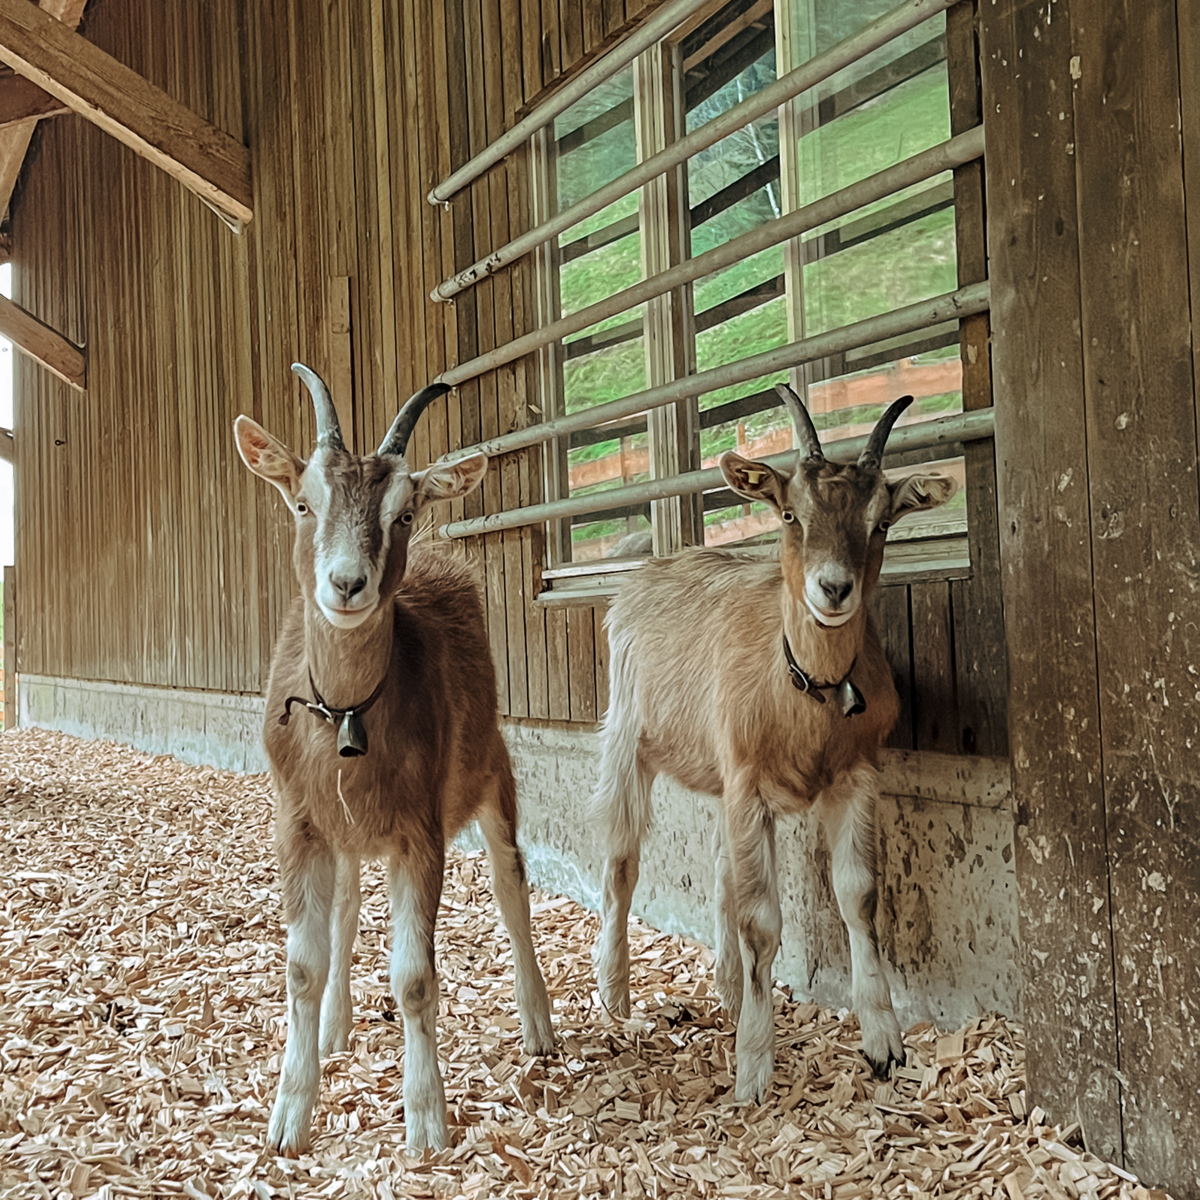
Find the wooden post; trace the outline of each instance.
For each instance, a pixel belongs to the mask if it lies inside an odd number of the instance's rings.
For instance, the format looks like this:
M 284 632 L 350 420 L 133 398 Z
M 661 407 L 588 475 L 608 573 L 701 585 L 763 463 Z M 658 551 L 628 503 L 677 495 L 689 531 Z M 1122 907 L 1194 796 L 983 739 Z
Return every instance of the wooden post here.
M 16 567 L 5 565 L 3 576 L 3 616 L 4 622 L 3 645 L 3 668 L 4 672 L 3 695 L 3 727 L 5 731 L 17 727 L 17 634 L 16 601 Z
M 1102 0 L 1061 0 L 1052 8 L 1025 0 L 980 5 L 1001 553 L 1011 686 L 1009 712 L 1017 827 L 1016 858 L 1030 1097 L 1061 1123 L 1081 1121 L 1091 1150 L 1180 1195 L 1193 1194 L 1200 1171 L 1200 1002 L 1195 983 L 1200 903 L 1200 792 L 1195 769 L 1200 722 L 1192 667 L 1200 653 L 1194 598 L 1200 538 L 1193 355 L 1198 296 L 1189 293 L 1184 175 L 1178 121 L 1181 99 L 1179 26 L 1192 6 L 1157 0 L 1131 7 Z

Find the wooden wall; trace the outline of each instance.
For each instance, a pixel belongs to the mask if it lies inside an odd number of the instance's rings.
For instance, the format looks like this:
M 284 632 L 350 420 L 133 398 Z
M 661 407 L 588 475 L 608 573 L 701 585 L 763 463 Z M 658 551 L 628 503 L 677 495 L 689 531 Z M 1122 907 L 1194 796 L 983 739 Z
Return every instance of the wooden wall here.
M 13 206 L 16 298 L 88 349 L 89 391 L 80 397 L 24 361 L 18 371 L 19 555 L 26 605 L 21 662 L 31 674 L 233 692 L 261 691 L 281 611 L 295 588 L 290 566 L 291 522 L 275 493 L 244 471 L 232 447 L 231 421 L 245 410 L 306 454 L 312 438 L 311 408 L 288 366 L 297 357 L 325 375 L 357 447 L 375 446 L 403 398 L 440 371 L 527 330 L 533 309 L 528 262 L 484 282 L 449 306 L 427 300 L 434 284 L 526 228 L 527 166 L 523 153 L 510 156 L 441 211 L 424 200 L 431 186 L 501 133 L 527 106 L 642 15 L 640 0 L 428 0 L 241 5 L 228 0 L 164 7 L 128 0 L 92 0 L 84 35 L 252 148 L 256 218 L 237 236 L 178 185 L 74 115 L 42 124 Z M 1003 641 L 996 615 L 980 598 L 977 576 L 889 589 L 879 599 L 903 694 L 923 696 L 896 733 L 897 746 L 987 754 L 1005 751 Z M 463 548 L 482 570 L 503 711 L 514 716 L 594 722 L 608 703 L 603 608 L 535 606 L 543 549 L 540 529 L 477 538 Z M 527 422 L 530 362 L 521 361 L 469 383 L 432 409 L 413 436 L 416 462 Z M 538 454 L 528 450 L 502 458 L 457 512 L 475 516 L 541 498 Z M 995 569 L 994 532 L 974 549 Z
M 1200 700 L 1195 667 L 1200 653 L 1200 489 L 1197 477 L 1197 328 L 1200 323 L 1200 8 L 1187 0 L 1060 0 L 1053 8 L 1024 0 L 982 7 L 994 340 L 1004 601 L 1009 641 L 1016 854 L 1031 1095 L 1059 1119 L 1082 1121 L 1094 1150 L 1181 1196 L 1194 1196 L 1200 1173 L 1200 931 Z

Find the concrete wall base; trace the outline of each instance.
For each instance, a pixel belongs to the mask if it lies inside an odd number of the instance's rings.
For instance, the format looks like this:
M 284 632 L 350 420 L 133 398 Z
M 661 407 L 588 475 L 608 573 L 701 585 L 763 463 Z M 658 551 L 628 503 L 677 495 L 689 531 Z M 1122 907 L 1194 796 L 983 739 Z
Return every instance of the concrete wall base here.
M 879 821 L 880 902 L 877 923 L 881 947 L 891 965 L 893 993 L 901 1023 L 927 1019 L 951 1028 L 986 1010 L 1020 1016 L 1012 819 L 1006 764 L 988 760 L 890 752 L 885 759 Z M 83 737 L 113 739 L 154 753 L 171 753 L 184 761 L 246 772 L 266 770 L 261 743 L 263 699 L 22 675 L 20 682 L 21 724 L 56 729 Z M 598 735 L 586 727 L 512 722 L 505 728 L 518 775 L 523 843 L 531 879 L 545 890 L 567 894 L 594 910 L 598 907 L 602 860 L 599 838 L 589 819 L 589 799 L 598 769 Z M 779 875 L 785 929 L 775 976 L 801 996 L 838 1007 L 850 1004 L 849 946 L 830 886 L 828 852 L 814 822 L 798 817 L 778 825 Z M 715 800 L 660 778 L 654 788 L 655 825 L 645 845 L 634 911 L 654 927 L 712 944 Z

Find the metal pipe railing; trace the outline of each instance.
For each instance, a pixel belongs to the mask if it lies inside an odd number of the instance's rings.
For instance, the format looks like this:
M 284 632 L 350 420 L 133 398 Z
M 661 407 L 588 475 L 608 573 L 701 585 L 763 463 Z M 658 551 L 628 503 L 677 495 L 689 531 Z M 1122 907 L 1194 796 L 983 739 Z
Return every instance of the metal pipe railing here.
M 661 8 L 648 20 L 606 54 L 594 62 L 481 152 L 470 159 L 431 190 L 426 199 L 435 205 L 448 202 L 457 192 L 526 141 L 536 132 L 617 72 L 711 1 L 709 0 L 674 0 Z
M 596 303 L 443 372 L 437 380 L 452 387 L 656 297 L 726 267 L 932 177 L 983 156 L 984 145 L 983 126 L 978 126 L 813 202 L 767 222 L 708 251 L 616 293 Z
M 586 515 L 618 505 L 638 504 L 725 486 L 725 480 L 719 468 L 713 467 L 665 479 L 654 480 L 447 524 L 440 527 L 438 533 L 443 538 L 458 538 L 516 528 L 558 518 Z M 975 441 L 994 436 L 994 409 L 988 408 L 895 428 L 888 439 L 888 454 Z M 869 441 L 870 434 L 825 443 L 822 448 L 827 460 L 844 463 L 856 460 Z M 789 450 L 760 460 L 776 467 L 791 467 L 795 460 L 795 450 Z
M 670 169 L 819 83 L 912 28 L 954 4 L 958 0 L 907 0 L 881 17 L 787 74 L 760 92 L 728 110 L 568 208 L 437 285 L 430 294 L 435 301 L 447 301 L 474 284 Z
M 886 313 L 799 340 L 735 362 L 684 377 L 611 402 L 526 427 L 453 452 L 450 456 L 455 459 L 479 452 L 495 455 L 534 445 L 564 435 L 740 383 L 832 355 L 853 350 L 986 310 L 989 306 L 989 284 L 985 281 Z

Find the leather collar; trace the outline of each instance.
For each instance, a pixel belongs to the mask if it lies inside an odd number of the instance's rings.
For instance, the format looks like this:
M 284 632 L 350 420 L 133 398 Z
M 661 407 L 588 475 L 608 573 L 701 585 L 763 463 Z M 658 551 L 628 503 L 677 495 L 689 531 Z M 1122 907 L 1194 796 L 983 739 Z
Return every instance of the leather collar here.
M 343 757 L 354 757 L 366 754 L 368 747 L 368 738 L 362 718 L 379 697 L 387 680 L 386 671 L 372 693 L 364 702 L 346 709 L 337 709 L 327 704 L 316 687 L 310 667 L 308 671 L 310 685 L 315 701 L 310 701 L 300 696 L 287 697 L 284 713 L 278 718 L 281 725 L 288 725 L 292 703 L 301 704 L 312 714 L 337 726 L 337 753 Z
M 856 664 L 856 658 L 840 681 L 817 682 L 796 663 L 785 632 L 783 636 L 783 645 L 792 685 L 822 705 L 827 701 L 826 692 L 832 692 L 847 718 L 866 711 L 865 698 L 850 678 Z

